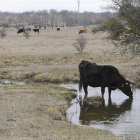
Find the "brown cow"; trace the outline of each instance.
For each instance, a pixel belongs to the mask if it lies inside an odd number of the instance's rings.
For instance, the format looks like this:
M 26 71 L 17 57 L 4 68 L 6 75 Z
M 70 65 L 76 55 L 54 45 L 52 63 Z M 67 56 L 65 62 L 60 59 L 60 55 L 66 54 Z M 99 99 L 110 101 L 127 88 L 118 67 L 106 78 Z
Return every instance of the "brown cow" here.
M 82 33 L 87 33 L 87 29 L 81 29 L 79 32 L 79 34 Z

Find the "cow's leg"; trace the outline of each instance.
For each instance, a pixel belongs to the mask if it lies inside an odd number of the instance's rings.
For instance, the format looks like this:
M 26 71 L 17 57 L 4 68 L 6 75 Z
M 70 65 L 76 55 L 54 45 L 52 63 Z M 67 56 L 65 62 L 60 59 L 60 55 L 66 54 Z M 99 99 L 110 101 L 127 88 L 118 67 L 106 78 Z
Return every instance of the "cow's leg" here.
M 108 99 L 108 107 L 112 107 L 112 100 L 110 99 Z
M 109 88 L 108 87 L 109 99 L 111 99 L 111 89 Z
M 104 98 L 105 87 L 101 87 L 102 98 Z
M 86 98 L 88 94 L 87 87 L 89 86 L 85 83 L 83 83 L 84 93 L 85 91 L 85 97 L 83 98 Z

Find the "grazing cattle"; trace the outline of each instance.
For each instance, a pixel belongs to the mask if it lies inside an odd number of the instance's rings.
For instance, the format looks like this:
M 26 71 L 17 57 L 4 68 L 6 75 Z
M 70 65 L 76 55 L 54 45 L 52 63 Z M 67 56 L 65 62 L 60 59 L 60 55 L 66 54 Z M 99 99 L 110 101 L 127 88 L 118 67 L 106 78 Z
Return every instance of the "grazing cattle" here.
M 109 98 L 111 98 L 111 91 L 114 90 L 118 89 L 120 90 L 130 98 L 132 99 L 133 97 L 133 93 L 131 89 L 131 82 L 125 79 L 119 72 L 116 68 L 110 65 L 98 65 L 91 63 L 88 61 L 83 60 L 79 65 L 78 67 L 79 67 L 80 78 L 79 85 L 79 91 L 81 91 L 82 87 L 84 88 L 85 96 L 86 98 L 88 94 L 88 93 L 87 89 L 88 85 L 92 87 L 101 87 L 102 98 L 104 98 L 105 87 L 108 87 Z
M 60 31 L 60 28 L 58 26 L 57 31 Z
M 38 32 L 39 34 L 39 29 L 33 29 L 34 32 Z
M 25 29 L 23 28 L 22 28 L 18 30 L 17 34 L 21 33 L 25 33 Z
M 79 34 L 83 33 L 87 33 L 87 29 L 81 29 L 79 32 Z

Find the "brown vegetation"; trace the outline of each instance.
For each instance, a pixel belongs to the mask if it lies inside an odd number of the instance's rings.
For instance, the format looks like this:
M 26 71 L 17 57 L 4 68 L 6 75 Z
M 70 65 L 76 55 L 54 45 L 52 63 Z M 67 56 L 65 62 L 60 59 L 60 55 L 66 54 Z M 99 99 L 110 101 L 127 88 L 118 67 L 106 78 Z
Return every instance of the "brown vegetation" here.
M 139 58 L 136 58 L 130 61 L 129 56 L 122 56 L 119 52 L 117 55 L 110 54 L 108 50 L 114 49 L 114 45 L 106 39 L 106 32 L 101 32 L 96 34 L 88 33 L 86 34 L 87 42 L 87 46 L 81 54 L 76 51 L 72 44 L 78 36 L 78 28 L 64 28 L 59 32 L 51 29 L 41 30 L 39 35 L 32 32 L 30 32 L 30 38 L 26 39 L 22 34 L 16 34 L 17 30 L 12 28 L 6 29 L 7 37 L 0 40 L 0 79 L 10 79 L 26 81 L 45 82 L 45 85 L 31 84 L 22 86 L 13 84 L 6 85 L 0 84 L 0 101 L 1 105 L 0 114 L 0 119 L 2 123 L 0 126 L 0 132 L 1 138 L 10 139 L 68 139 L 69 135 L 69 127 L 70 129 L 70 135 L 71 139 L 98 139 L 102 137 L 104 139 L 117 138 L 111 133 L 107 131 L 73 125 L 71 125 L 66 120 L 66 116 L 65 112 L 68 107 L 61 105 L 70 102 L 74 93 L 66 89 L 56 86 L 46 85 L 46 83 L 55 83 L 78 82 L 79 79 L 78 64 L 84 59 L 94 63 L 103 64 L 110 64 L 116 66 L 119 70 L 126 78 L 135 83 L 140 80 L 139 76 L 140 72 Z
M 63 28 L 59 33 L 51 29 L 41 30 L 39 36 L 31 31 L 30 37 L 27 41 L 21 34 L 17 35 L 16 33 L 16 29 L 7 29 L 8 36 L 4 39 L 1 40 L 0 49 L 0 67 L 1 65 L 0 73 L 2 73 L 0 76 L 2 78 L 15 79 L 22 80 L 26 79 L 27 80 L 33 80 L 38 82 L 42 81 L 47 82 L 64 82 L 73 81 L 77 82 L 79 78 L 79 73 L 77 67 L 80 61 L 83 59 L 100 64 L 111 64 L 116 66 L 120 70 L 122 74 L 125 74 L 125 77 L 135 83 L 135 77 L 137 77 L 139 73 L 139 58 L 132 59 L 134 60 L 129 59 L 129 53 L 127 57 L 120 54 L 122 53 L 110 51 L 113 49 L 114 45 L 106 39 L 106 33 L 102 32 L 95 34 L 87 33 L 86 35 L 87 41 L 87 45 L 83 52 L 80 54 L 76 51 L 72 44 L 73 44 L 78 36 L 77 34 L 78 30 L 75 28 Z M 6 73 L 1 72 L 6 70 Z
M 85 98 L 85 102 L 90 103 L 90 105 L 93 105 L 95 107 L 100 107 L 98 106 L 102 105 L 103 98 L 101 96 L 97 95 L 95 96 L 93 96 Z

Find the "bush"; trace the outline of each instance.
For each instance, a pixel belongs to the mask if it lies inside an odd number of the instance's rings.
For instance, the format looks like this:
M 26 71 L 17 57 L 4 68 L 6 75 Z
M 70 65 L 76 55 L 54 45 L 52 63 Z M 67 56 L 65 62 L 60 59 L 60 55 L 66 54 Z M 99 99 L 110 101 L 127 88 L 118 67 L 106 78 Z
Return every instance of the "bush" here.
M 25 37 L 26 37 L 27 40 L 30 36 L 30 31 L 26 31 L 23 35 Z
M 76 49 L 78 51 L 81 53 L 82 53 L 82 52 L 85 47 L 87 43 L 87 39 L 82 35 L 80 35 L 76 40 L 75 44 L 74 42 L 73 45 Z
M 6 35 L 6 33 L 4 29 L 2 29 L 1 31 L 0 29 L 0 34 L 1 38 L 4 38 Z

